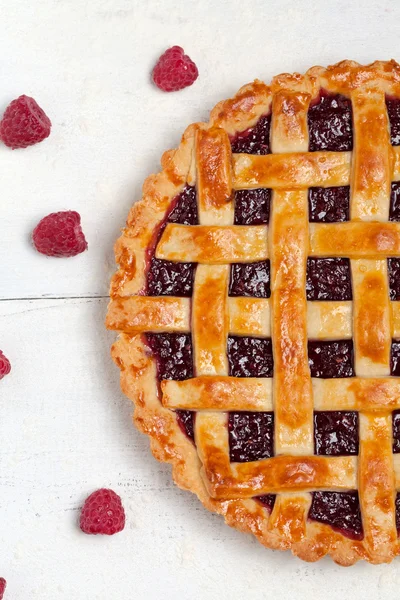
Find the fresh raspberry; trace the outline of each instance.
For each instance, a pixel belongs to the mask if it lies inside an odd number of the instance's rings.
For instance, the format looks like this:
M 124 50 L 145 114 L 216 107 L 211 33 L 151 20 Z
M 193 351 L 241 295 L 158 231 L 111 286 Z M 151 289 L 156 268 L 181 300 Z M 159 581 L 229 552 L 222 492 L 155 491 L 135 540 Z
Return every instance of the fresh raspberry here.
M 125 513 L 120 496 L 110 489 L 102 488 L 92 493 L 86 500 L 81 512 L 80 521 L 80 527 L 83 532 L 90 534 L 101 534 L 112 535 L 123 530 L 125 525 Z
M 62 212 L 52 213 L 43 218 L 38 224 L 33 231 L 32 237 L 35 248 L 41 253 L 48 256 L 63 257 L 70 257 L 75 256 L 85 251 L 88 247 L 86 240 L 81 227 L 81 217 L 76 211 L 60 211 Z
M 3 118 L 0 123 L 0 137 L 5 145 L 13 149 L 24 148 L 42 141 L 49 136 L 51 128 L 51 121 L 33 98 L 23 95 L 12 101 L 5 111 Z
M 3 353 L 4 352 L 0 351 L 0 380 L 8 374 L 10 373 L 11 369 L 11 365 L 8 359 Z
M 3 598 L 4 593 L 6 588 L 6 580 L 4 578 L 0 578 L 0 600 L 4 599 Z
M 188 56 L 184 54 L 184 50 L 178 46 L 173 46 L 167 50 L 162 54 L 153 70 L 152 76 L 154 82 L 161 90 L 169 92 L 179 90 L 192 85 L 198 76 L 198 70 L 196 65 Z

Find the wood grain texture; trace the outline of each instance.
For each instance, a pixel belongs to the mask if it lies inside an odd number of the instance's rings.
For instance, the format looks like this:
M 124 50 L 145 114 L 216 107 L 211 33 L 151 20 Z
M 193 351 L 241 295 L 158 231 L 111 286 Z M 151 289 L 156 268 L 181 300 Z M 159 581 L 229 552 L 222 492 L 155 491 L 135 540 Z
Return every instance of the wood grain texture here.
M 107 300 L 89 298 L 107 295 L 109 278 L 114 269 L 112 247 L 133 201 L 140 197 L 143 179 L 157 169 L 163 150 L 176 146 L 186 125 L 205 118 L 210 107 L 256 77 L 267 80 L 281 71 L 303 71 L 315 64 L 330 64 L 347 57 L 366 63 L 378 58 L 395 58 L 400 8 L 395 0 L 365 0 L 363 8 L 343 0 L 332 3 L 287 0 L 255 1 L 119 0 L 43 0 L 37 3 L 0 1 L 1 26 L 0 109 L 22 92 L 34 96 L 53 120 L 53 131 L 48 141 L 27 150 L 12 152 L 0 145 L 0 300 L 0 348 L 11 358 L 12 374 L 0 383 L 0 576 L 7 577 L 9 600 L 111 600 L 162 599 L 206 600 L 313 599 L 329 592 L 330 600 L 348 597 L 364 600 L 366 588 L 374 598 L 397 598 L 400 581 L 399 565 L 372 567 L 358 565 L 346 571 L 325 560 L 316 565 L 301 563 L 292 556 L 265 550 L 252 539 L 228 528 L 219 518 L 206 512 L 194 497 L 173 487 L 168 466 L 158 464 L 152 457 L 146 440 L 131 425 L 132 406 L 120 393 L 117 370 L 108 358 L 112 335 L 103 328 Z M 28 236 L 39 218 L 54 210 L 79 209 L 90 252 L 70 260 L 52 260 L 33 253 Z M 76 528 L 78 509 L 87 493 L 100 486 L 110 486 L 122 495 L 127 512 L 127 530 L 113 538 L 89 537 Z M 163 94 L 150 84 L 149 73 L 160 52 L 172 44 L 181 44 L 199 66 L 200 78 L 193 86 L 177 94 Z

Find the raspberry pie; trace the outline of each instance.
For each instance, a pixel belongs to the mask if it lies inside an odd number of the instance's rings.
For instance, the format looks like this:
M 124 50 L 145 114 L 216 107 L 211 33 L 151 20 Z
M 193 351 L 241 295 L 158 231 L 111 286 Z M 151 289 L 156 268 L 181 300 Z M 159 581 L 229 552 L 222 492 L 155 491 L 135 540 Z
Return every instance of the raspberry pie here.
M 266 547 L 291 550 L 303 560 L 314 561 L 329 553 L 338 564 L 351 565 L 361 558 L 374 563 L 388 562 L 400 552 L 400 393 L 400 66 L 393 61 L 363 66 L 347 61 L 328 68 L 314 67 L 303 76 L 283 74 L 273 79 L 270 87 L 259 81 L 243 87 L 234 98 L 216 105 L 209 122 L 189 126 L 178 149 L 164 153 L 161 173 L 146 179 L 142 200 L 133 206 L 115 251 L 119 269 L 112 281 L 107 327 L 121 333 L 111 352 L 121 371 L 122 390 L 136 403 L 135 423 L 150 436 L 153 453 L 158 459 L 172 463 L 176 484 L 197 494 L 207 508 L 223 515 L 228 524 L 255 535 Z

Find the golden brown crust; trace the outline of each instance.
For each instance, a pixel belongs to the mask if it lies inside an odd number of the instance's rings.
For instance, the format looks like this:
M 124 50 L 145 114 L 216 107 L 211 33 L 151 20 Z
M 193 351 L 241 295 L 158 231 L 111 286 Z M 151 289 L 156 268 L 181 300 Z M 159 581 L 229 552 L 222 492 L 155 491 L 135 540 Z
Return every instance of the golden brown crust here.
M 272 383 L 270 378 L 239 378 L 224 376 L 201 376 L 182 381 L 173 381 L 167 380 L 161 382 L 162 400 L 162 405 L 172 409 L 190 410 L 237 411 L 269 411 L 273 410 L 272 399 Z
M 208 130 L 202 129 L 197 130 L 196 141 L 197 187 L 200 222 L 204 225 L 231 225 L 233 220 L 232 169 L 230 157 L 231 153 L 230 141 L 227 133 L 219 127 L 212 127 Z
M 356 361 L 355 368 L 358 376 L 390 376 L 390 357 L 392 336 L 391 317 L 389 294 L 389 280 L 386 260 L 357 259 L 351 261 L 353 288 L 353 300 L 354 340 Z
M 329 187 L 349 184 L 350 176 L 351 152 L 340 153 L 334 152 L 307 152 L 297 153 L 291 152 L 279 154 L 260 155 L 237 154 L 233 155 L 233 167 L 234 175 L 233 184 L 236 189 L 250 189 L 260 187 L 266 187 L 274 189 L 304 189 L 310 187 Z
M 236 225 L 222 227 L 201 225 L 197 226 L 180 225 L 171 223 L 166 226 L 156 250 L 156 257 L 164 260 L 196 262 L 202 264 L 226 264 L 236 262 L 247 262 L 250 255 L 254 261 L 261 261 L 267 259 L 267 226 L 257 225 L 251 227 Z
M 226 350 L 228 335 L 228 315 L 226 309 L 226 300 L 230 269 L 228 265 L 198 265 L 195 277 L 194 290 L 192 302 L 192 341 L 194 356 L 194 370 L 199 375 L 228 375 L 228 362 Z
M 106 320 L 106 325 L 109 329 L 131 333 L 148 331 L 150 323 L 153 331 L 167 332 L 165 331 L 184 332 L 190 329 L 189 323 L 190 303 L 188 298 L 134 296 L 127 298 L 116 298 L 112 300 L 108 308 L 108 312 Z
M 360 416 L 360 450 L 358 472 L 360 503 L 364 529 L 364 543 L 372 555 L 378 556 L 382 559 L 388 561 L 392 559 L 397 549 L 397 537 L 396 524 L 393 518 L 395 511 L 395 499 L 393 491 L 395 487 L 395 476 L 392 455 L 392 415 L 385 413 L 370 413 L 362 412 Z
M 326 223 L 311 223 L 309 227 L 310 231 L 310 254 L 318 256 L 350 256 L 354 258 L 374 258 L 396 256 L 400 256 L 400 223 L 395 222 L 381 223 L 376 222 L 370 223 L 347 221 L 337 228 L 336 224 Z
M 275 401 L 275 445 L 277 454 L 313 454 L 313 397 L 307 351 L 307 307 L 305 291 L 306 268 L 308 244 L 308 222 L 307 193 L 303 191 L 276 191 L 273 199 L 274 205 L 270 221 L 271 288 L 272 336 L 274 363 L 273 394 Z
M 135 423 L 150 439 L 154 457 L 172 464 L 174 479 L 179 486 L 195 493 L 209 510 L 222 514 L 229 525 L 253 534 L 266 546 L 282 550 L 289 549 L 303 560 L 314 561 L 329 553 L 340 565 L 351 565 L 361 558 L 373 563 L 388 562 L 400 551 L 393 521 L 393 489 L 399 483 L 390 455 L 388 408 L 399 407 L 398 383 L 392 379 L 312 380 L 314 406 L 329 406 L 337 394 L 355 408 L 379 412 L 363 413 L 362 430 L 365 434 L 361 447 L 360 488 L 365 495 L 361 505 L 366 525 L 365 540 L 351 540 L 325 525 L 307 520 L 310 497 L 304 490 L 316 485 L 356 486 L 356 457 L 342 457 L 335 462 L 325 457 L 306 456 L 269 458 L 270 467 L 249 463 L 230 465 L 227 461 L 227 435 L 223 412 L 199 412 L 196 421 L 196 440 L 202 440 L 197 450 L 180 430 L 173 412 L 161 404 L 154 362 L 138 331 L 143 331 L 143 323 L 129 325 L 130 311 L 125 320 L 114 312 L 111 304 L 108 326 L 125 331 L 113 346 L 112 355 L 121 370 L 121 388 L 135 403 Z M 193 185 L 198 177 L 195 156 L 204 146 L 208 157 L 215 149 L 212 140 L 216 137 L 223 141 L 216 150 L 226 157 L 218 160 L 226 165 L 220 172 L 222 186 L 216 204 L 206 191 L 213 182 L 212 172 L 201 180 L 204 213 L 225 208 L 227 212 L 218 225 L 224 225 L 230 236 L 232 208 L 229 204 L 229 190 L 262 185 L 279 189 L 317 185 L 347 185 L 351 176 L 351 153 L 307 153 L 305 115 L 308 106 L 322 88 L 350 96 L 356 107 L 356 137 L 364 141 L 355 151 L 357 172 L 354 190 L 353 218 L 387 220 L 387 181 L 400 179 L 400 151 L 387 147 L 387 136 L 383 139 L 380 128 L 382 118 L 376 108 L 376 98 L 381 104 L 384 93 L 400 97 L 400 66 L 394 61 L 362 66 L 349 60 L 326 68 L 314 67 L 304 75 L 280 75 L 268 86 L 258 81 L 243 87 L 233 99 L 219 103 L 211 113 L 210 123 L 192 125 L 186 131 L 178 149 L 164 154 L 161 173 L 149 177 L 144 184 L 142 200 L 132 207 L 126 227 L 115 248 L 119 268 L 110 285 L 113 301 L 141 293 L 145 283 L 147 252 L 154 243 L 154 236 L 173 200 L 186 183 Z M 349 230 L 339 234 L 329 225 L 311 225 L 311 253 L 374 259 L 400 254 L 400 228 L 395 223 L 380 225 L 360 222 L 345 224 Z M 233 155 L 233 173 L 226 169 L 229 152 L 224 131 L 231 136 L 254 125 L 260 116 L 269 112 L 271 107 L 281 115 L 272 124 L 272 150 L 278 154 L 261 157 Z M 263 491 L 290 489 L 289 482 L 298 490 L 278 496 L 272 514 L 252 498 L 227 499 L 223 492 L 229 478 L 236 477 L 240 495 L 245 495 L 239 484 L 246 480 L 250 496 L 261 476 L 270 480 Z M 374 200 L 372 214 L 366 214 L 361 202 L 372 165 L 376 167 L 372 188 Z M 357 129 L 362 120 L 377 132 L 377 144 L 369 145 L 365 139 L 365 128 Z M 227 263 L 227 251 L 210 235 L 216 246 L 213 263 Z M 387 361 L 387 348 L 376 338 L 373 345 L 381 364 Z M 382 292 L 376 280 L 364 282 L 371 300 Z M 378 316 L 387 329 L 395 327 L 396 320 L 386 313 Z M 255 305 L 254 324 L 267 336 L 267 325 L 261 323 Z M 251 239 L 250 246 L 259 243 L 266 248 L 266 228 L 260 228 L 262 239 Z M 207 265 L 213 252 L 205 251 L 206 239 L 200 245 Z M 168 225 L 162 237 L 172 230 L 179 231 L 182 226 Z M 301 298 L 303 325 L 307 306 Z M 372 516 L 371 505 L 378 505 L 377 517 Z M 157 256 L 168 256 L 158 245 Z M 305 422 L 309 419 L 310 407 L 307 401 Z M 231 263 L 241 259 L 233 252 Z M 204 216 L 201 229 L 209 227 Z M 198 250 L 193 260 L 202 261 Z M 228 314 L 235 310 L 228 301 Z M 316 325 L 320 332 L 329 325 Z M 360 340 L 360 348 L 366 348 L 365 340 Z M 301 385 L 309 386 L 307 375 Z M 359 95 L 362 87 L 368 99 Z M 335 236 L 334 242 L 327 237 L 328 233 Z M 196 236 L 190 233 L 191 244 Z M 215 260 L 219 251 L 222 260 Z

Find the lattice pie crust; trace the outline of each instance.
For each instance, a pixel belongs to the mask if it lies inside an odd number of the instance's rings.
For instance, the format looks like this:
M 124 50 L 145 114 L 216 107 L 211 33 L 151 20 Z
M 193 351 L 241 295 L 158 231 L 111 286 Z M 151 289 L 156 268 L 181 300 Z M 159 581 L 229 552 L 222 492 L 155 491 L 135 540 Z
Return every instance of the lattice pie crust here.
M 278 75 L 269 86 L 260 81 L 242 87 L 234 98 L 220 103 L 211 112 L 210 122 L 193 124 L 186 129 L 179 147 L 163 154 L 161 172 L 146 179 L 142 199 L 133 206 L 115 249 L 119 269 L 113 278 L 106 327 L 121 332 L 111 354 L 121 370 L 121 389 L 135 404 L 135 424 L 150 437 L 154 457 L 171 463 L 176 484 L 195 493 L 209 510 L 223 514 L 228 524 L 255 535 L 266 547 L 289 550 L 304 560 L 314 561 L 329 553 L 341 565 L 350 565 L 363 558 L 373 563 L 387 562 L 400 552 L 395 517 L 396 492 L 400 489 L 400 455 L 393 453 L 392 412 L 400 407 L 400 379 L 390 374 L 391 339 L 400 337 L 400 302 L 390 301 L 387 258 L 400 256 L 400 222 L 389 221 L 391 183 L 400 180 L 400 147 L 391 146 L 386 97 L 400 97 L 400 66 L 393 61 L 363 66 L 347 60 L 328 68 L 314 67 L 304 75 Z M 309 151 L 308 110 L 322 92 L 349 97 L 353 111 L 353 151 Z M 271 458 L 245 462 L 230 462 L 227 413 L 234 411 L 274 412 L 274 452 Z M 350 258 L 353 300 L 306 302 L 306 260 L 313 256 Z M 357 411 L 359 422 L 358 455 L 328 456 L 314 454 L 314 411 Z M 358 490 L 363 530 L 362 539 L 353 539 L 328 525 L 308 518 L 313 492 Z M 158 381 L 156 360 L 146 342 L 145 332 L 192 332 L 194 378 Z M 272 338 L 274 377 L 230 377 L 226 347 L 228 335 Z M 324 340 L 353 339 L 355 377 L 325 379 L 311 377 L 306 346 L 310 338 Z M 193 297 L 145 296 L 149 256 L 154 252 L 157 259 L 196 264 Z M 350 186 L 350 220 L 337 223 L 310 223 L 308 216 L 308 188 Z M 270 298 L 228 297 L 230 264 L 268 260 L 271 268 L 271 294 Z M 234 191 L 258 188 L 273 189 L 269 224 L 234 225 Z M 270 153 L 265 155 L 232 153 L 231 140 L 239 133 L 255 126 L 263 115 L 271 114 Z M 186 185 L 196 186 L 199 225 L 165 224 L 165 216 Z M 193 443 L 180 428 L 174 410 L 196 411 Z M 254 498 L 275 493 L 272 511 Z

